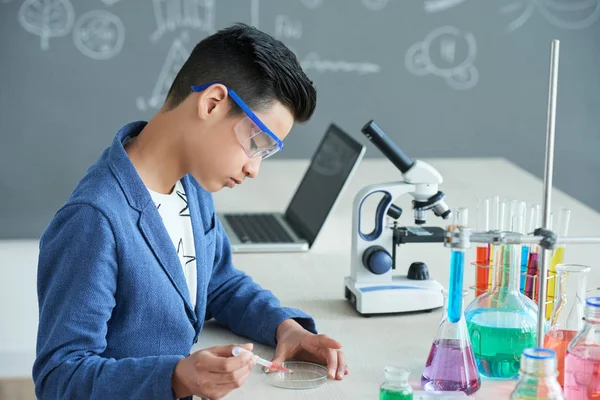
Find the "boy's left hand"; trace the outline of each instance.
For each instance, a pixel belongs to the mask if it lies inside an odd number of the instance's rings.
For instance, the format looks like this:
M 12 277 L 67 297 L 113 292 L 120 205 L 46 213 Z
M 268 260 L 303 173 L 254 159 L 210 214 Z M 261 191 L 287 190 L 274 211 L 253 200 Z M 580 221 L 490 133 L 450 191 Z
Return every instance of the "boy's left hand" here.
M 277 341 L 277 345 L 274 357 L 272 361 L 280 364 L 292 358 L 298 360 L 313 362 L 328 366 L 328 377 L 331 379 L 336 379 L 340 380 L 349 373 L 345 360 L 344 354 L 341 350 L 342 344 L 331 338 L 322 334 L 316 335 L 306 330 L 294 320 L 289 319 L 282 322 L 278 327 L 276 335 Z

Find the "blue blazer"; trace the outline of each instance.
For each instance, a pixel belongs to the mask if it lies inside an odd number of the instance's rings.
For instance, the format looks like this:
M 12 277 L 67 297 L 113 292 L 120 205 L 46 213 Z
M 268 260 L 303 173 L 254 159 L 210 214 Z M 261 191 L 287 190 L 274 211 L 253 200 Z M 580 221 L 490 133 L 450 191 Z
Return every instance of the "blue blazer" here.
M 111 145 L 89 169 L 65 204 L 57 213 L 41 237 L 38 271 L 39 324 L 35 362 L 33 368 L 36 396 L 43 399 L 173 399 L 171 380 L 174 368 L 179 359 L 188 355 L 201 331 L 204 321 L 214 318 L 237 334 L 274 347 L 276 328 L 284 320 L 292 317 L 307 329 L 316 333 L 314 321 L 300 310 L 282 307 L 272 293 L 261 288 L 248 276 L 233 267 L 229 241 L 215 212 L 211 194 L 202 189 L 190 175 L 181 179 L 187 194 L 196 251 L 198 284 L 196 306 L 192 309 L 189 293 L 179 258 L 147 189 L 140 178 L 123 147 L 126 140 L 140 132 L 146 123 L 136 122 L 122 127 Z

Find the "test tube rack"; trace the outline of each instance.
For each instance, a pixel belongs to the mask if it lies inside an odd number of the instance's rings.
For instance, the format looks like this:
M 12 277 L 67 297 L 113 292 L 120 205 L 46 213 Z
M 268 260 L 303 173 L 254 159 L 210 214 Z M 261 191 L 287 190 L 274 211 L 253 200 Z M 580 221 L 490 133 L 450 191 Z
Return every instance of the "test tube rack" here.
M 445 246 L 459 248 L 468 248 L 471 242 L 476 243 L 487 243 L 496 245 L 515 244 L 540 244 L 539 261 L 539 276 L 533 277 L 537 282 L 538 307 L 537 330 L 537 346 L 543 348 L 546 318 L 546 302 L 541 303 L 546 297 L 548 279 L 554 279 L 554 277 L 548 277 L 549 262 L 552 256 L 551 249 L 547 244 L 548 236 L 506 236 L 498 232 L 473 232 L 469 228 L 457 229 L 446 232 Z M 542 211 L 542 224 L 541 229 L 547 232 L 550 224 L 551 194 L 553 182 L 555 135 L 556 107 L 560 43 L 559 40 L 552 40 L 551 48 L 547 120 L 544 177 Z M 600 244 L 600 236 L 584 237 L 565 236 L 556 238 L 553 244 Z

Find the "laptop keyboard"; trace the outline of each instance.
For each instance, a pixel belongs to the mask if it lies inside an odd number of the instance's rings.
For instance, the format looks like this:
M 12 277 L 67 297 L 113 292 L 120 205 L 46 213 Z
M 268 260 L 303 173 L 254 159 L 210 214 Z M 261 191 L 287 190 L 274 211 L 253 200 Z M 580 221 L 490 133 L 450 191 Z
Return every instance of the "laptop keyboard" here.
M 294 242 L 292 238 L 283 228 L 278 220 L 271 214 L 236 214 L 234 215 L 226 215 L 225 218 L 240 240 L 244 243 L 289 243 Z

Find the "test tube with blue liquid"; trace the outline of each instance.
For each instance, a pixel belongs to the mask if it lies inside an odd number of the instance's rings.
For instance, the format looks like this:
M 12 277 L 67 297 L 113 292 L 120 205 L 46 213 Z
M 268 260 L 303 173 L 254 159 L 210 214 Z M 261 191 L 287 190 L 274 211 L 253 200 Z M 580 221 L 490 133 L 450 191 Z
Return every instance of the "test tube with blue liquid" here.
M 513 219 L 513 231 L 521 234 L 526 235 L 527 233 L 525 229 L 526 211 L 527 206 L 524 201 L 520 201 L 515 204 L 514 213 L 512 217 Z M 528 263 L 529 247 L 524 244 L 521 248 L 521 260 L 520 283 L 520 292 L 524 294 L 525 290 Z
M 448 304 L 448 320 L 453 323 L 455 323 L 459 321 L 462 315 L 462 297 L 464 273 L 464 249 L 454 249 L 451 251 L 450 274 Z M 466 208 L 462 207 L 457 209 L 454 215 L 454 221 L 453 228 L 468 227 L 468 209 Z

